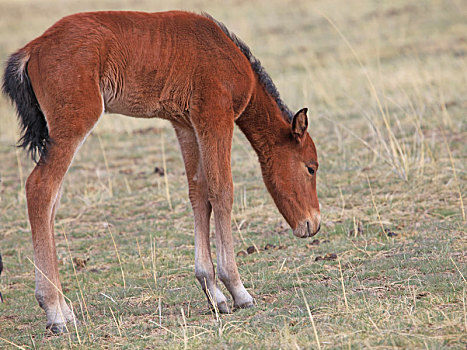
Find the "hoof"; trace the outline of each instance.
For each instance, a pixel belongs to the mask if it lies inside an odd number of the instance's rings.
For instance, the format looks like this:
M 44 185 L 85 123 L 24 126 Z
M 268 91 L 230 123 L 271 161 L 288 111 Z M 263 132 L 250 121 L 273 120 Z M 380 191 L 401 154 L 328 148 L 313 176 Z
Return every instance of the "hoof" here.
M 234 306 L 234 310 L 241 309 L 251 308 L 255 306 L 255 300 L 253 299 L 250 301 L 248 301 L 241 304 L 235 304 Z
M 66 325 L 63 323 L 62 323 L 47 325 L 46 328 L 47 329 L 52 333 L 55 335 L 63 334 L 68 332 Z
M 222 302 L 217 304 L 217 307 L 218 309 L 221 314 L 227 314 L 231 313 L 231 312 L 228 306 L 226 301 L 224 301 Z
M 67 320 L 67 323 L 54 323 L 46 326 L 46 329 L 50 331 L 53 335 L 58 335 L 72 331 L 74 327 L 80 323 L 78 322 L 80 321 L 71 319 L 72 320 Z M 74 323 L 72 322 L 76 322 L 76 325 Z

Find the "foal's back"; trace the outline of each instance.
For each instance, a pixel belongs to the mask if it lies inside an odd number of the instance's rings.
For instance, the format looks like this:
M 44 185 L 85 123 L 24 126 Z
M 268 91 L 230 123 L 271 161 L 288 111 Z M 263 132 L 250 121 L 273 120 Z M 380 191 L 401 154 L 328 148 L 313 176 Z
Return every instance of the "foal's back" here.
M 237 47 L 212 20 L 204 16 L 186 12 L 173 11 L 164 13 L 110 12 L 81 13 L 66 17 L 58 22 L 38 38 L 26 46 L 30 56 L 29 64 L 34 90 L 39 90 L 39 96 L 53 96 L 60 99 L 65 103 L 73 103 L 85 97 L 73 96 L 76 92 L 85 94 L 87 89 L 95 89 L 88 85 L 98 86 L 106 111 L 144 118 L 158 117 L 174 120 L 189 118 L 189 110 L 197 106 L 207 95 L 219 94 L 221 103 L 236 116 L 244 109 L 251 95 L 254 78 L 249 62 Z M 64 97 L 62 92 L 69 92 L 68 97 Z

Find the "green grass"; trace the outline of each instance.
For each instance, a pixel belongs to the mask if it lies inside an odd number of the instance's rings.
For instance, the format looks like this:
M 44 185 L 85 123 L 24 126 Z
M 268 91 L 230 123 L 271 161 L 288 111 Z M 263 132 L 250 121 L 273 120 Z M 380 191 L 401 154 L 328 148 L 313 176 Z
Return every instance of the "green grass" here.
M 81 321 L 77 329 L 58 337 L 45 332 L 45 316 L 35 300 L 33 258 L 23 185 L 33 166 L 23 153 L 13 148 L 18 136 L 13 108 L 2 96 L 0 103 L 0 250 L 5 266 L 0 285 L 6 303 L 0 304 L 0 348 L 168 348 L 223 348 L 298 349 L 320 348 L 465 348 L 467 344 L 467 241 L 465 214 L 467 167 L 466 88 L 467 84 L 465 4 L 461 1 L 378 2 L 366 1 L 267 2 L 200 2 L 104 1 L 78 1 L 56 2 L 23 0 L 1 2 L 0 57 L 4 62 L 8 54 L 35 37 L 61 17 L 72 12 L 101 9 L 135 9 L 153 11 L 176 8 L 210 12 L 245 40 L 263 63 L 291 108 L 310 107 L 310 132 L 318 148 L 320 164 L 318 186 L 323 222 L 317 244 L 295 238 L 286 226 L 263 185 L 253 150 L 240 132 L 235 133 L 232 159 L 235 193 L 232 226 L 238 252 L 254 245 L 261 251 L 236 258 L 243 281 L 257 303 L 255 308 L 217 317 L 211 313 L 194 276 L 193 224 L 182 160 L 172 128 L 161 120 L 142 121 L 113 115 L 105 116 L 78 154 L 68 174 L 56 223 L 56 242 L 63 288 Z M 152 171 L 163 164 L 161 137 L 163 136 L 172 210 L 167 200 L 165 179 Z M 72 269 L 75 258 L 87 260 L 85 267 Z M 316 259 L 334 253 L 337 260 Z M 117 257 L 109 229 L 115 240 L 121 261 Z M 263 250 L 268 243 L 277 248 Z M 389 238 L 386 230 L 398 235 Z

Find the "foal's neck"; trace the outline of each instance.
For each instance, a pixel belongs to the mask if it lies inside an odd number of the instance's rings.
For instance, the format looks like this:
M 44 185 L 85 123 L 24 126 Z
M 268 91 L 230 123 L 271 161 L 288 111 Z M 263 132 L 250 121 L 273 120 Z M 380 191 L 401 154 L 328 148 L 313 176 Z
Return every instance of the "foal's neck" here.
M 256 87 L 249 103 L 245 110 L 236 122 L 249 141 L 256 152 L 262 167 L 269 164 L 273 156 L 273 149 L 278 146 L 290 132 L 290 125 L 285 119 L 276 102 L 258 81 Z

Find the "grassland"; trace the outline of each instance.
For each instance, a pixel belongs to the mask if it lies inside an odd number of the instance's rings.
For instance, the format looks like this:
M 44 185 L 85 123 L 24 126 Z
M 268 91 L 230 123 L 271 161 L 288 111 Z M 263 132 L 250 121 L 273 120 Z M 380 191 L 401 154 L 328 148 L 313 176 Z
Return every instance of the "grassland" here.
M 467 342 L 467 237 L 466 233 L 467 77 L 467 4 L 463 1 L 272 1 L 261 3 L 242 1 L 90 1 L 0 0 L 0 60 L 36 36 L 61 17 L 77 11 L 104 9 L 132 9 L 156 11 L 172 8 L 209 11 L 245 40 L 263 63 L 291 108 L 310 107 L 310 132 L 317 145 L 320 162 L 318 188 L 324 225 L 314 242 L 293 237 L 265 190 L 253 150 L 241 133 L 235 133 L 232 163 L 235 188 L 233 227 L 237 252 L 254 245 L 259 251 L 237 257 L 245 285 L 256 298 L 257 307 L 217 317 L 210 312 L 194 277 L 192 219 L 182 161 L 172 128 L 161 120 L 139 121 L 107 114 L 79 152 L 68 174 L 56 223 L 56 240 L 63 288 L 81 322 L 76 330 L 58 337 L 45 332 L 45 317 L 34 298 L 34 274 L 32 249 L 23 185 L 34 164 L 14 145 L 18 136 L 13 108 L 2 96 L 0 103 L 0 249 L 5 266 L 0 285 L 5 301 L 0 307 L 0 348 L 218 348 L 222 349 L 447 348 L 465 349 Z M 153 172 L 155 167 L 162 167 L 165 159 L 165 176 Z

